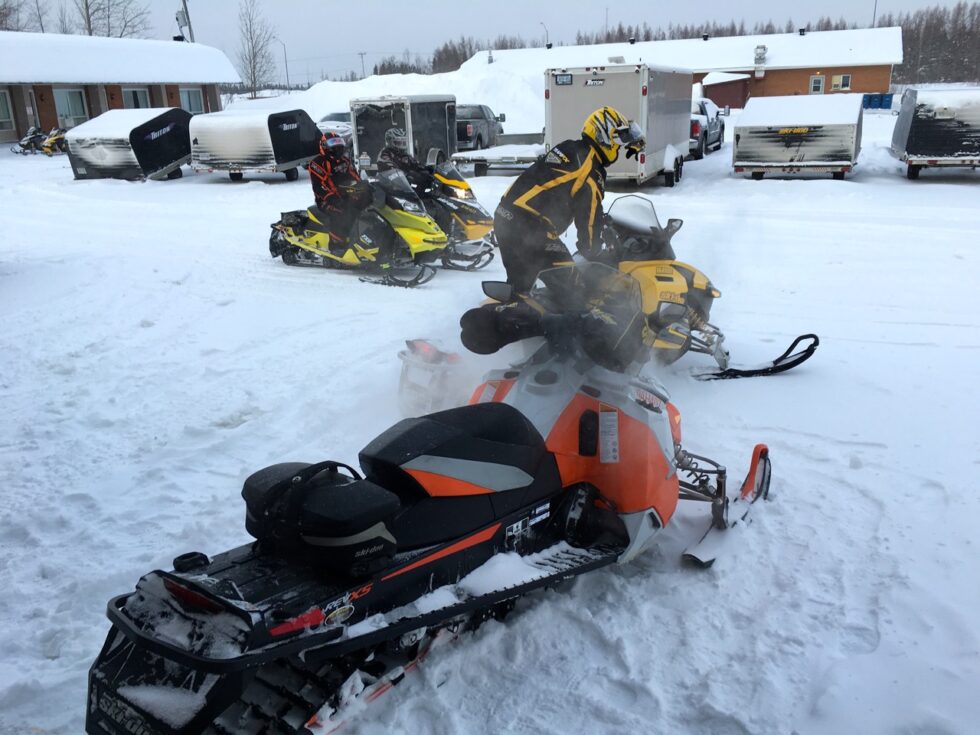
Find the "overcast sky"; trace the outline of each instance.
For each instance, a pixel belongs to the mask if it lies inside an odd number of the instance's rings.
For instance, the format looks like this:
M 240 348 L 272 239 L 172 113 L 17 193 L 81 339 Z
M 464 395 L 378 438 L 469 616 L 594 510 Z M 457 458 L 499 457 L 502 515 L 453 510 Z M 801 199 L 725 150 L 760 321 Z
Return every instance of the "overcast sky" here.
M 259 0 L 264 15 L 285 44 L 291 82 L 318 82 L 322 75 L 337 77 L 351 70 L 361 73 L 361 50 L 367 74 L 381 57 L 408 52 L 427 56 L 446 40 L 464 35 L 487 40 L 501 34 L 516 35 L 543 43 L 546 25 L 552 43 L 572 43 L 577 30 L 599 30 L 605 25 L 607 11 L 609 26 L 647 23 L 652 27 L 713 21 L 744 20 L 747 25 L 771 19 L 779 27 L 790 18 L 801 24 L 827 15 L 869 26 L 876 0 L 818 0 L 804 4 L 788 3 L 783 0 L 744 0 L 738 4 L 725 0 L 702 0 L 690 3 L 656 2 L 613 3 L 577 0 L 363 0 Z M 197 42 L 221 48 L 235 63 L 238 44 L 238 0 L 187 0 Z M 150 37 L 167 38 L 179 32 L 174 17 L 181 0 L 150 0 L 153 27 Z M 878 0 L 877 14 L 906 11 L 937 4 L 928 0 Z M 277 45 L 280 78 L 283 82 L 283 46 Z M 938 4 L 953 6 L 955 0 L 938 0 Z

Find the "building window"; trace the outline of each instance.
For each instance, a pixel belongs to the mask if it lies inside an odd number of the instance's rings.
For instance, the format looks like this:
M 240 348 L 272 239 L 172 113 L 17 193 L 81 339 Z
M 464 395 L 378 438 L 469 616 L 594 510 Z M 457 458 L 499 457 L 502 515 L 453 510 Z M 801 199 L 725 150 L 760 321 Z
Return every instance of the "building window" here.
M 204 113 L 203 98 L 201 90 L 197 88 L 180 88 L 180 99 L 182 109 L 192 114 Z
M 88 120 L 87 108 L 83 91 L 79 89 L 54 89 L 56 111 L 58 116 L 59 126 L 66 128 L 71 128 Z
M 851 86 L 851 74 L 844 74 L 842 75 L 834 75 L 832 78 L 832 90 L 842 90 L 840 91 L 850 90 Z
M 15 129 L 12 115 L 12 110 L 9 95 L 6 90 L 0 90 L 0 131 L 7 131 Z
M 148 90 L 145 88 L 124 88 L 122 92 L 124 108 L 130 109 L 135 108 L 149 108 L 150 104 Z
M 823 94 L 824 90 L 824 77 L 821 75 L 814 75 L 810 77 L 810 83 L 809 94 Z

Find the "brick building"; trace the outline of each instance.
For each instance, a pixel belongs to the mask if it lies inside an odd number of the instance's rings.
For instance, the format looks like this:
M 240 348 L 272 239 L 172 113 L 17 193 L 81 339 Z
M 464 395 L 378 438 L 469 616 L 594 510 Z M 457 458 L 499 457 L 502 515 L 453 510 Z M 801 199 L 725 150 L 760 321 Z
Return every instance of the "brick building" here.
M 33 124 L 46 131 L 56 126 L 70 128 L 109 109 L 155 107 L 180 107 L 192 113 L 217 111 L 221 108 L 217 84 L 239 82 L 239 76 L 223 52 L 207 46 L 182 42 L 14 32 L 0 32 L 0 142 L 17 141 Z

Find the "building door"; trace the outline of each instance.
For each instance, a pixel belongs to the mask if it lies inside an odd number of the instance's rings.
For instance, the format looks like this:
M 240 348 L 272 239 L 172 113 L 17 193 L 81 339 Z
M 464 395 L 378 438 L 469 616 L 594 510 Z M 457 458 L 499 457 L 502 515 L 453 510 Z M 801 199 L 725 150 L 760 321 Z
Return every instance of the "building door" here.
M 810 83 L 809 94 L 823 94 L 824 92 L 825 77 L 821 75 L 812 75 L 810 78 Z
M 0 90 L 0 134 L 7 132 L 11 132 L 15 130 L 11 101 L 9 94 L 6 90 Z
M 87 107 L 84 94 L 82 89 L 55 89 L 54 93 L 56 110 L 60 127 L 71 128 L 88 120 Z
M 147 88 L 122 88 L 123 107 L 128 109 L 139 108 L 150 108 L 149 92 Z

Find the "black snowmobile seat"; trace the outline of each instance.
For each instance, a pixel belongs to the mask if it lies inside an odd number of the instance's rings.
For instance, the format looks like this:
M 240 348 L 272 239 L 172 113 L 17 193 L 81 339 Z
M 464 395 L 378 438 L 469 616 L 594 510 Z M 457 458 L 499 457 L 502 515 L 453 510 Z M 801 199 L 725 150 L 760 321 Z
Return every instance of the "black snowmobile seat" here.
M 556 462 L 538 431 L 517 409 L 502 403 L 483 403 L 451 409 L 400 422 L 373 440 L 360 453 L 361 466 L 369 479 L 399 496 L 403 507 L 396 515 L 392 527 L 401 549 L 436 543 L 473 531 L 523 507 L 561 492 L 561 483 Z

